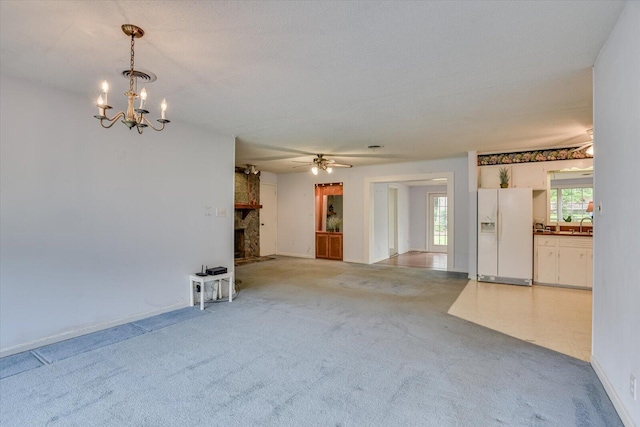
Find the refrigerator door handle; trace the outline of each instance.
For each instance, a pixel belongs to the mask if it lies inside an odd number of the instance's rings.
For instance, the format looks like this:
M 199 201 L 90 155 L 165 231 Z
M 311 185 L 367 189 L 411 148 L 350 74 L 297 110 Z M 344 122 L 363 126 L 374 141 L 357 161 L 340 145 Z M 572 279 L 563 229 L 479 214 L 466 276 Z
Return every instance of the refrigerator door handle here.
M 501 242 L 502 240 L 502 214 L 501 210 L 498 214 L 498 242 Z
M 499 230 L 498 228 L 499 224 L 498 217 L 499 214 L 498 207 L 497 204 L 494 208 L 494 215 L 493 217 L 495 225 L 495 232 L 494 234 L 496 243 L 499 242 L 499 238 L 498 234 Z

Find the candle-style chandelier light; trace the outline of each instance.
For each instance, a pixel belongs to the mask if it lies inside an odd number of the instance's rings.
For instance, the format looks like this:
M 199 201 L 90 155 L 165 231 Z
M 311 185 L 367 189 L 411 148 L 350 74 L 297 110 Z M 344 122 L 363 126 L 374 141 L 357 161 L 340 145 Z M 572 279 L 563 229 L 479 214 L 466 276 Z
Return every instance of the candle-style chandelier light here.
M 139 134 L 143 133 L 144 128 L 149 127 L 157 131 L 162 131 L 167 123 L 171 123 L 166 118 L 167 102 L 163 99 L 161 106 L 161 118 L 157 120 L 162 126 L 158 128 L 154 127 L 151 123 L 144 115 L 150 112 L 144 108 L 147 96 L 146 88 L 143 88 L 138 95 L 134 89 L 134 80 L 143 75 L 148 81 L 154 81 L 156 77 L 149 73 L 144 73 L 134 69 L 134 51 L 135 39 L 143 37 L 144 32 L 140 27 L 130 24 L 124 24 L 121 28 L 124 33 L 131 38 L 130 63 L 130 69 L 122 73 L 129 78 L 129 90 L 123 94 L 128 98 L 128 105 L 126 113 L 121 111 L 111 118 L 107 117 L 106 111 L 113 108 L 108 103 L 108 96 L 109 86 L 106 80 L 102 82 L 102 92 L 97 101 L 97 106 L 100 114 L 93 116 L 100 120 L 101 127 L 108 128 L 112 127 L 116 120 L 122 117 L 122 122 L 130 128 L 136 127 Z M 140 97 L 140 103 L 138 108 L 134 108 L 135 99 Z

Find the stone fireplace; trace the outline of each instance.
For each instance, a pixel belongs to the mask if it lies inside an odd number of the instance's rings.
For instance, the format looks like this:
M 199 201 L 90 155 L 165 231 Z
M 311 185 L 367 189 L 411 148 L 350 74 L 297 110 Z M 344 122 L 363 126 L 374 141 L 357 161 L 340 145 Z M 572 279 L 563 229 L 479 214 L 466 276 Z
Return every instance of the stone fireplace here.
M 260 256 L 260 238 L 259 233 L 260 229 L 259 208 L 260 210 L 259 199 L 260 179 L 259 174 L 248 173 L 247 175 L 242 168 L 237 168 L 235 175 L 235 198 L 234 221 L 234 259 L 256 258 Z
M 245 249 L 245 230 L 241 228 L 236 228 L 234 231 L 234 258 L 246 258 Z

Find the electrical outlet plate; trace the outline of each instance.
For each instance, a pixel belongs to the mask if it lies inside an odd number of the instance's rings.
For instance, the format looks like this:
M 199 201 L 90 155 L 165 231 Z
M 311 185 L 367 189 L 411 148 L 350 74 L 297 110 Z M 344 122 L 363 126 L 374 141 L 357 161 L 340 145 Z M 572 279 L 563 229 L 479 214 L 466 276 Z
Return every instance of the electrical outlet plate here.
M 632 373 L 630 376 L 630 392 L 634 401 L 637 400 L 637 391 L 636 393 L 637 387 L 637 383 L 636 378 Z

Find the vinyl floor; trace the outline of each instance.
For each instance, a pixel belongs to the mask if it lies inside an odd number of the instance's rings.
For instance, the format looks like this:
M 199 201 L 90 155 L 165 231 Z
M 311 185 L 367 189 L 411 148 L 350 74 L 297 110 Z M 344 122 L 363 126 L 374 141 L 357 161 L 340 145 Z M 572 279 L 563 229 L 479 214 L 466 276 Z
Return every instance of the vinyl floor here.
M 449 310 L 450 314 L 503 333 L 574 357 L 589 362 L 591 353 L 592 294 L 590 290 L 573 289 L 535 285 L 530 287 L 470 281 Z

